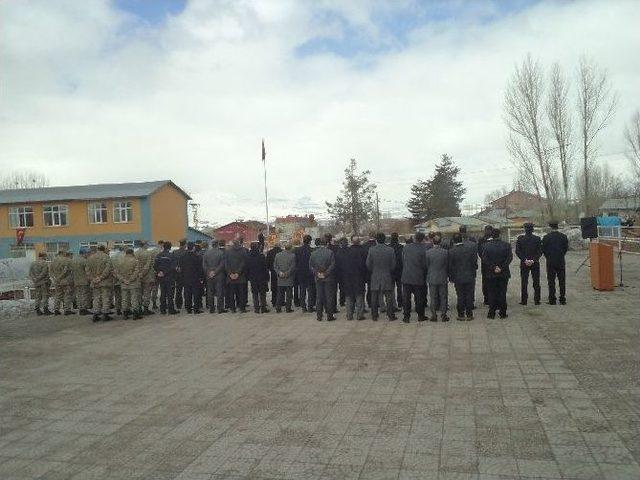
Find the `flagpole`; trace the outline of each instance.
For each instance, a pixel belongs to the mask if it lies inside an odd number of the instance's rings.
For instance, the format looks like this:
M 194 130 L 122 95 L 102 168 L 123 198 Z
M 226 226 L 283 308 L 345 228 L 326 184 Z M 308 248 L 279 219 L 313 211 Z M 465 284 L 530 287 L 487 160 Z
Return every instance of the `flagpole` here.
M 264 172 L 264 184 L 265 200 L 266 216 L 266 220 L 267 242 L 269 235 L 270 231 L 269 222 L 268 195 L 267 186 L 267 179 L 266 160 L 266 156 L 264 144 L 264 139 L 262 145 L 262 157 Z

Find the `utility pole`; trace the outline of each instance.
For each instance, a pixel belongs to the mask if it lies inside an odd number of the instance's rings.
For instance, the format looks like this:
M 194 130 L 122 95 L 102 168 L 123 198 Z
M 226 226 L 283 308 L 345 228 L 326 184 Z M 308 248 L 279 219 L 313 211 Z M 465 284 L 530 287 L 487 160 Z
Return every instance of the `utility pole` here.
M 379 201 L 379 197 L 377 191 L 376 194 L 376 215 L 377 227 L 377 231 L 380 232 L 380 218 Z
M 196 230 L 198 230 L 199 222 L 198 209 L 200 205 L 199 203 L 191 203 L 188 205 L 192 208 L 193 218 L 193 225 Z

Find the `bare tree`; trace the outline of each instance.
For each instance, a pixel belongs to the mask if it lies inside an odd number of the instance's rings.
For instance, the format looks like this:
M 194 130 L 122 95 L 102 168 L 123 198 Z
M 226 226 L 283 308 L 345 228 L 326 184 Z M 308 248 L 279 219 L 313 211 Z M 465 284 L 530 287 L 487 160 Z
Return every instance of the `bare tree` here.
M 510 193 L 511 189 L 510 189 L 505 186 L 502 186 L 498 188 L 493 190 L 487 194 L 486 194 L 484 198 L 484 202 L 485 204 L 489 204 L 495 200 L 504 196 Z
M 0 189 L 7 190 L 19 189 L 42 188 L 49 185 L 49 181 L 46 175 L 27 170 L 22 171 L 13 171 L 3 175 L 0 178 Z
M 584 189 L 586 184 L 584 179 L 585 175 L 584 169 L 580 168 L 575 178 L 575 187 L 578 197 L 584 199 L 596 209 L 608 198 L 625 197 L 629 192 L 629 190 L 620 176 L 613 174 L 607 164 L 602 165 L 595 163 L 590 167 L 589 174 L 589 189 L 588 198 Z
M 570 190 L 570 184 L 569 179 L 572 169 L 572 119 L 569 108 L 569 84 L 558 63 L 554 63 L 551 68 L 550 77 L 550 87 L 546 110 L 552 136 L 555 143 L 554 151 L 558 160 L 561 174 L 565 219 L 568 214 L 568 210 Z
M 591 174 L 594 161 L 597 156 L 598 146 L 597 141 L 598 135 L 610 122 L 614 114 L 617 103 L 617 94 L 613 92 L 608 77 L 607 71 L 602 69 L 591 60 L 583 56 L 580 60 L 578 75 L 577 105 L 581 153 L 582 153 L 582 173 L 584 185 L 582 189 L 584 201 L 584 210 L 586 215 L 590 214 L 593 208 L 589 201 L 591 197 Z
M 638 191 L 640 186 L 640 110 L 637 110 L 633 116 L 629 125 L 625 126 L 625 133 L 624 133 L 628 151 L 627 149 L 626 155 L 631 164 L 636 191 Z
M 530 54 L 525 59 L 521 66 L 517 66 L 507 86 L 504 102 L 504 118 L 510 134 L 507 146 L 513 163 L 518 171 L 518 175 L 526 184 L 526 188 L 533 188 L 540 197 L 543 190 L 548 202 L 549 215 L 554 216 L 554 206 L 557 195 L 555 168 L 553 162 L 553 158 L 549 155 L 548 140 L 548 135 L 543 126 L 544 74 L 538 61 L 534 62 Z

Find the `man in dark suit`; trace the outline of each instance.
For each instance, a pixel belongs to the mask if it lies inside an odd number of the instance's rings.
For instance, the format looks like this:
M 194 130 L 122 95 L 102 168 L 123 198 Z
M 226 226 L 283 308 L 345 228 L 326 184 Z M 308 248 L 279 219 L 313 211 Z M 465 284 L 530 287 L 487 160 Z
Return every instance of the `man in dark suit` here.
M 361 244 L 360 238 L 354 234 L 351 238 L 352 245 L 346 249 L 346 255 L 342 262 L 342 269 L 344 278 L 343 282 L 343 286 L 345 290 L 347 315 L 347 320 L 354 320 L 352 319 L 364 320 L 364 299 L 366 276 L 367 269 L 366 264 L 366 260 L 367 252 Z
M 394 251 L 396 261 L 396 265 L 392 273 L 392 279 L 394 283 L 393 289 L 395 290 L 395 295 L 392 294 L 394 310 L 398 311 L 398 306 L 403 305 L 402 282 L 403 258 L 402 254 L 403 250 L 403 245 L 400 244 L 398 233 L 395 232 L 390 234 L 390 241 L 389 245 Z
M 204 272 L 202 260 L 200 253 L 201 248 L 200 245 L 196 245 L 192 242 L 188 242 L 186 253 L 180 259 L 179 265 L 183 279 L 185 302 L 185 307 L 188 313 L 198 314 L 202 313 L 202 297 L 201 290 L 204 280 Z
M 418 321 L 425 321 L 425 307 L 426 289 L 425 278 L 426 274 L 425 259 L 425 246 L 424 242 L 425 234 L 419 231 L 415 236 L 415 242 L 409 243 L 405 246 L 402 252 L 402 275 L 401 279 L 402 283 L 403 302 L 403 322 L 410 323 L 411 305 L 411 297 L 413 294 L 415 305 L 415 310 L 418 316 Z
M 225 282 L 224 267 L 224 252 L 218 248 L 218 241 L 213 240 L 211 248 L 206 251 L 203 257 L 203 265 L 207 286 L 207 302 L 210 313 L 214 313 L 216 304 L 218 313 L 225 313 L 224 304 L 224 286 Z
M 314 276 L 316 284 L 316 315 L 318 321 L 322 321 L 324 312 L 326 309 L 327 321 L 334 321 L 336 295 L 335 284 L 335 258 L 333 252 L 327 248 L 325 239 L 321 239 L 317 242 L 318 246 L 311 254 L 309 262 L 309 267 Z
M 395 256 L 393 249 L 385 244 L 386 237 L 384 233 L 378 233 L 376 236 L 376 245 L 369 248 L 366 261 L 367 268 L 371 275 L 370 283 L 371 293 L 371 304 L 372 320 L 377 321 L 381 295 L 385 298 L 387 316 L 390 322 L 397 319 L 393 311 L 393 302 L 391 297 L 393 285 L 392 272 L 396 265 Z
M 477 249 L 475 243 L 470 241 L 463 241 L 462 234 L 458 233 L 453 235 L 453 245 L 449 252 L 449 278 L 454 284 L 456 290 L 457 300 L 457 320 L 462 321 L 466 320 L 470 321 L 473 320 L 473 305 L 476 276 L 478 265 Z
M 512 250 L 510 243 L 500 240 L 500 229 L 492 228 L 491 239 L 484 243 L 482 254 L 482 263 L 486 270 L 486 281 L 489 304 L 489 309 L 487 317 L 491 319 L 495 318 L 496 311 L 499 311 L 499 317 L 503 319 L 508 317 L 507 312 L 507 307 L 506 296 L 510 272 L 509 266 L 513 258 Z
M 431 316 L 430 321 L 437 322 L 437 311 L 440 310 L 442 322 L 450 321 L 447 314 L 448 308 L 448 251 L 441 246 L 441 236 L 435 235 L 432 240 L 434 246 L 425 253 L 426 280 L 429 289 Z
M 248 255 L 248 251 L 243 247 L 241 241 L 238 239 L 233 241 L 232 247 L 225 252 L 225 270 L 227 277 L 228 288 L 230 289 L 230 310 L 235 313 L 238 308 L 241 313 L 246 313 L 246 306 L 244 293 L 247 289 L 246 263 Z
M 271 304 L 275 309 L 277 301 L 277 288 L 278 284 L 277 280 L 278 278 L 277 273 L 274 269 L 274 264 L 275 256 L 282 251 L 282 248 L 277 244 L 267 252 L 266 257 L 267 265 L 269 269 L 270 273 Z
M 566 235 L 558 231 L 558 221 L 550 221 L 549 225 L 552 231 L 546 234 L 542 241 L 542 251 L 546 259 L 547 277 L 549 296 L 548 304 L 552 305 L 556 305 L 556 288 L 555 279 L 558 278 L 559 290 L 559 302 L 562 306 L 566 304 L 565 265 L 565 256 L 568 250 L 568 239 Z
M 487 224 L 484 228 L 484 232 L 482 236 L 478 239 L 478 255 L 480 259 L 482 258 L 483 250 L 485 244 L 492 239 L 493 226 Z M 487 271 L 484 263 L 481 263 L 481 283 L 482 287 L 483 301 L 484 305 L 489 305 L 487 285 Z
M 528 299 L 528 285 L 529 275 L 530 273 L 533 281 L 534 297 L 534 304 L 540 305 L 541 290 L 540 285 L 540 267 L 539 260 L 542 253 L 542 246 L 540 237 L 533 234 L 534 226 L 532 223 L 525 223 L 524 228 L 525 234 L 518 236 L 516 243 L 516 255 L 520 260 L 521 294 L 520 305 L 527 305 Z
M 315 292 L 314 279 L 309 267 L 309 260 L 312 252 L 311 245 L 312 237 L 306 234 L 303 238 L 303 244 L 294 251 L 296 258 L 296 277 L 299 287 L 300 305 L 303 312 L 314 311 L 315 301 Z

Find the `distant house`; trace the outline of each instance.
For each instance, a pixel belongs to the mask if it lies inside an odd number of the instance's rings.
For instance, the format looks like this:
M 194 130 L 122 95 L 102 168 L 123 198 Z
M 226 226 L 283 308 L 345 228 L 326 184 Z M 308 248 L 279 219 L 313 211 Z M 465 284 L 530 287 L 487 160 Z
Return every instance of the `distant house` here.
M 217 240 L 227 242 L 232 241 L 238 238 L 243 238 L 246 244 L 258 240 L 258 234 L 266 232 L 266 224 L 256 221 L 251 220 L 249 221 L 237 220 L 217 228 L 214 231 L 214 236 Z
M 288 215 L 284 217 L 278 217 L 275 219 L 274 226 L 276 232 L 279 240 L 289 241 L 294 240 L 300 240 L 303 235 L 310 235 L 315 238 L 315 237 L 319 236 L 319 227 L 313 214 L 306 216 Z
M 421 232 L 425 233 L 434 232 L 439 232 L 445 234 L 451 234 L 459 232 L 460 226 L 465 226 L 468 233 L 478 233 L 482 232 L 485 226 L 491 224 L 487 222 L 474 217 L 466 216 L 460 217 L 442 217 L 430 220 L 415 226 L 416 232 Z
M 528 222 L 534 222 L 540 218 L 547 205 L 546 200 L 540 196 L 519 190 L 513 190 L 507 194 L 490 202 L 488 206 L 481 211 L 474 215 L 474 217 L 491 224 L 504 227 L 519 227 Z
M 187 241 L 192 242 L 200 241 L 211 242 L 214 238 L 214 237 L 202 231 L 196 229 L 192 227 L 188 227 L 187 234 Z
M 640 213 L 640 198 L 634 197 L 629 197 L 625 198 L 618 198 L 608 199 L 603 203 L 599 209 L 601 215 L 606 216 L 619 216 L 623 221 L 625 220 L 637 218 Z
M 170 180 L 144 182 L 67 186 L 0 191 L 0 258 L 11 257 L 35 256 L 38 251 L 53 255 L 62 250 L 75 252 L 97 245 L 104 245 L 112 248 L 133 246 L 135 240 L 145 240 L 151 242 L 166 240 L 175 244 L 187 234 L 187 202 L 190 196 Z
M 513 190 L 505 195 L 490 202 L 490 208 L 495 209 L 505 209 L 511 211 L 536 210 L 540 211 L 546 208 L 547 203 L 546 199 L 535 194 L 520 190 Z

